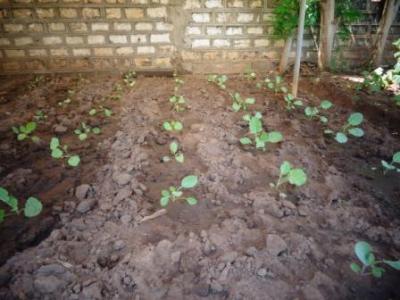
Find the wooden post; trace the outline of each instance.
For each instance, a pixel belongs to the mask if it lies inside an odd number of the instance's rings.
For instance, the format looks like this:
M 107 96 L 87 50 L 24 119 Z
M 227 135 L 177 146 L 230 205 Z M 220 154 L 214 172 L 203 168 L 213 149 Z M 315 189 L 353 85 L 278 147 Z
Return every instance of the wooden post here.
M 302 54 L 303 38 L 304 30 L 304 26 L 306 7 L 306 0 L 300 0 L 300 8 L 299 21 L 297 38 L 296 47 L 296 57 L 294 69 L 294 76 L 293 80 L 292 93 L 294 97 L 297 97 L 299 79 L 300 71 L 300 66 Z
M 293 37 L 291 34 L 285 41 L 284 49 L 283 50 L 280 61 L 279 69 L 279 73 L 282 74 L 285 72 L 286 72 L 288 65 L 289 61 L 290 53 L 292 46 Z
M 320 70 L 324 70 L 329 68 L 331 62 L 333 46 L 333 43 L 336 31 L 335 20 L 335 0 L 320 0 L 320 13 L 321 17 L 320 26 L 320 44 L 318 54 L 318 65 Z

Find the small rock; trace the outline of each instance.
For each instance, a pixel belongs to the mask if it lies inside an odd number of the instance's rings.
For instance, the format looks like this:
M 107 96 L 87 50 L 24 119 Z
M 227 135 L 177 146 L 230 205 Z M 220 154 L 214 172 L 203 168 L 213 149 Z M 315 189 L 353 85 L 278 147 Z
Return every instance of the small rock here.
M 57 133 L 63 133 L 67 132 L 68 128 L 65 126 L 61 125 L 57 124 L 59 125 L 55 125 L 53 128 L 54 132 Z
M 265 277 L 268 273 L 266 269 L 265 268 L 261 268 L 257 271 L 257 275 L 261 277 Z
M 41 276 L 37 277 L 34 281 L 34 285 L 35 287 L 40 293 L 45 294 L 53 293 L 58 290 L 63 288 L 67 283 L 63 281 L 52 275 L 48 276 Z
M 131 175 L 127 173 L 117 173 L 119 174 L 114 174 L 113 179 L 119 186 L 123 186 L 128 184 L 132 179 L 132 175 Z
M 269 234 L 267 237 L 266 242 L 267 250 L 270 254 L 274 256 L 278 256 L 280 255 L 287 250 L 287 245 L 285 241 L 278 235 L 274 234 Z
M 64 267 L 58 264 L 51 264 L 47 265 L 44 265 L 40 267 L 37 271 L 37 274 L 40 275 L 44 276 L 55 275 L 63 274 L 66 271 Z
M 126 245 L 124 241 L 123 240 L 119 240 L 114 243 L 114 248 L 113 246 L 114 250 L 116 250 L 117 251 L 123 249 Z
M 83 184 L 79 186 L 78 186 L 75 191 L 75 195 L 79 200 L 83 200 L 87 198 L 88 197 L 91 190 L 91 186 L 87 184 Z
M 79 205 L 77 207 L 77 211 L 81 213 L 85 213 L 89 211 L 94 207 L 97 202 L 97 200 L 93 199 L 88 199 L 79 203 Z

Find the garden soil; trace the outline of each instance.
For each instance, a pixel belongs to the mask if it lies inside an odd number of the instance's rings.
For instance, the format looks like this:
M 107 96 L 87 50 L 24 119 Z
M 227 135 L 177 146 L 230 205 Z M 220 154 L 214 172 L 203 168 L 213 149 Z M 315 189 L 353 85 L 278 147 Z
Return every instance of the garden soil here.
M 353 83 L 327 73 L 302 79 L 299 95 L 307 105 L 318 105 L 322 99 L 330 99 L 335 106 L 327 113 L 330 128 L 338 130 L 352 112 L 363 112 L 365 136 L 342 145 L 323 133 L 325 128 L 320 122 L 305 118 L 302 109 L 286 111 L 282 94 L 276 94 L 241 76 L 229 77 L 226 91 L 207 81 L 204 76 L 183 76 L 184 83 L 179 91 L 187 100 L 188 110 L 178 113 L 172 111 L 168 100 L 175 90 L 173 77 L 139 77 L 133 87 L 127 87 L 117 75 L 76 76 L 68 75 L 32 79 L 25 77 L 4 78 L 0 82 L 0 186 L 5 187 L 22 201 L 33 194 L 44 202 L 44 212 L 36 218 L 9 217 L 0 226 L 0 299 L 307 299 L 400 299 L 399 273 L 388 268 L 382 279 L 356 275 L 348 266 L 357 260 L 352 249 L 358 240 L 370 242 L 378 258 L 400 259 L 400 175 L 392 172 L 384 175 L 380 163 L 381 159 L 389 160 L 394 152 L 400 150 L 400 110 L 387 94 L 356 93 Z M 247 133 L 246 123 L 242 120 L 243 112 L 233 113 L 229 93 L 238 92 L 244 97 L 254 97 L 257 103 L 248 109 L 262 112 L 265 130 L 283 132 L 284 142 L 268 145 L 265 152 L 241 146 L 238 140 Z M 199 176 L 199 186 L 186 192 L 199 200 L 194 207 L 178 200 L 164 209 L 159 204 L 161 190 L 180 183 L 183 177 L 191 174 Z M 307 185 L 296 188 L 284 183 L 278 190 L 271 186 L 279 178 L 279 166 L 285 159 L 308 173 Z M 37 110 L 45 112 L 47 118 L 38 122 L 39 145 L 29 141 L 17 142 L 10 127 L 30 121 Z M 79 168 L 66 167 L 62 161 L 51 159 L 48 143 L 52 136 L 58 136 L 63 144 L 68 144 L 70 152 L 82 156 Z M 82 122 L 102 128 L 102 133 L 82 142 L 72 132 Z M 173 140 L 180 142 L 186 162 L 161 162 Z M 168 133 L 162 130 L 162 122 L 175 119 L 184 123 L 183 133 Z M 90 108 L 102 106 L 113 109 L 113 117 L 87 115 Z M 69 104 L 61 103 L 68 97 L 72 100 Z

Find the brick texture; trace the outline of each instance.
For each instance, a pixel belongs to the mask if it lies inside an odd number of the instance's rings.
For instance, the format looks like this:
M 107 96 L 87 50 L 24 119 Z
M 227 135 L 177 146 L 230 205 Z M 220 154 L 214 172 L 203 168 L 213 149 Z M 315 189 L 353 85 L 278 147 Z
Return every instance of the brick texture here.
M 199 72 L 242 72 L 248 65 L 265 70 L 273 66 L 278 61 L 284 42 L 273 38 L 271 23 L 273 19 L 272 11 L 274 0 L 22 0 L 0 0 L 0 73 L 57 72 L 108 70 L 123 69 L 167 69 L 182 68 L 188 71 Z M 343 57 L 351 62 L 361 59 L 360 52 L 371 44 L 371 31 L 374 27 L 372 23 L 351 26 L 355 35 L 355 42 L 343 45 Z M 316 61 L 316 54 L 314 42 L 310 34 L 306 34 L 305 41 L 304 59 Z M 390 42 L 400 35 L 400 24 L 396 23 L 391 29 Z M 366 13 L 373 19 L 373 11 L 367 9 Z M 393 54 L 389 51 L 386 56 L 390 58 Z

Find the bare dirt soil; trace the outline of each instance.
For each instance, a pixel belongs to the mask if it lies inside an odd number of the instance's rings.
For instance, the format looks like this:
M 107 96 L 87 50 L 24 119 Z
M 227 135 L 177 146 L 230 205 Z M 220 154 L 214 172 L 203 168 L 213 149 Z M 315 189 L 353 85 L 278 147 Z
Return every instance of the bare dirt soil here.
M 247 133 L 246 123 L 242 121 L 243 112 L 235 113 L 231 110 L 231 98 L 227 92 L 208 82 L 204 76 L 184 76 L 181 94 L 187 99 L 189 110 L 179 113 L 172 111 L 168 100 L 174 90 L 174 79 L 166 77 L 140 77 L 133 88 L 124 88 L 121 100 L 109 99 L 116 84 L 123 84 L 118 76 L 98 76 L 89 79 L 70 76 L 53 76 L 29 89 L 28 78 L 6 78 L 1 81 L 0 124 L 0 184 L 22 199 L 34 194 L 44 201 L 46 209 L 41 216 L 28 220 L 21 216 L 10 218 L 0 225 L 1 252 L 0 299 L 343 299 L 400 299 L 399 274 L 389 268 L 381 280 L 355 274 L 348 267 L 356 259 L 352 249 L 357 240 L 369 241 L 380 258 L 395 259 L 400 257 L 400 175 L 395 173 L 383 174 L 379 163 L 400 149 L 400 110 L 384 93 L 372 95 L 354 92 L 354 85 L 338 77 L 324 74 L 306 78 L 301 81 L 300 95 L 307 105 L 318 105 L 322 99 L 329 99 L 336 105 L 328 113 L 331 128 L 338 129 L 352 112 L 361 111 L 366 119 L 362 126 L 367 135 L 342 145 L 323 134 L 324 128 L 319 122 L 306 119 L 302 110 L 288 112 L 285 108 L 282 94 L 275 94 L 240 76 L 229 78 L 226 90 L 257 99 L 250 110 L 262 112 L 265 129 L 282 131 L 283 143 L 269 145 L 265 152 L 242 148 L 238 140 Z M 192 192 L 200 202 L 195 206 L 179 203 L 171 203 L 163 214 L 149 221 L 145 218 L 160 211 L 160 190 L 176 184 L 188 174 L 198 175 L 201 183 Z M 9 127 L 29 120 L 37 109 L 47 111 L 48 119 L 39 128 L 38 133 L 44 144 L 16 141 Z M 278 191 L 269 185 L 277 181 L 280 164 L 285 160 L 305 169 L 309 177 L 306 185 L 298 189 L 284 184 Z M 81 155 L 82 165 L 75 170 L 50 157 L 48 141 L 55 134 Z M 102 127 L 103 133 L 82 144 L 72 132 L 81 121 Z M 161 162 L 161 157 L 168 154 L 168 144 L 176 138 L 183 147 L 185 163 Z M 102 102 L 114 110 L 112 118 L 88 117 L 88 109 Z M 184 125 L 183 133 L 173 134 L 162 131 L 162 121 L 178 118 Z M 71 88 L 77 91 L 74 101 L 65 108 L 57 106 Z M 62 125 L 68 129 L 62 133 L 58 125 Z

